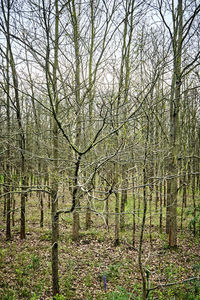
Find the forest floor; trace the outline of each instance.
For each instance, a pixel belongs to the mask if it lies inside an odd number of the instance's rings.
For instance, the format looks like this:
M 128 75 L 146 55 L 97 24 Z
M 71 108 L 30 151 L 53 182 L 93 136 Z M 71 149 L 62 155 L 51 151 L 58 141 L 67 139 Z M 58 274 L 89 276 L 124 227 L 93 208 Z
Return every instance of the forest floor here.
M 57 300 L 70 299 L 84 300 L 95 299 L 125 300 L 130 299 L 136 300 L 142 299 L 142 290 L 141 277 L 138 266 L 139 227 L 137 229 L 135 249 L 131 244 L 131 229 L 129 223 L 125 232 L 121 233 L 121 242 L 119 247 L 113 246 L 114 229 L 112 223 L 108 232 L 102 222 L 98 224 L 96 216 L 91 229 L 85 232 L 83 225 L 78 242 L 73 242 L 71 238 L 71 226 L 72 220 L 70 216 L 63 216 L 60 221 L 59 265 L 60 287 L 60 295 Z M 16 218 L 16 223 L 12 230 L 12 241 L 5 241 L 5 222 L 0 221 L 0 299 L 5 300 L 32 299 L 52 299 L 51 282 L 51 245 L 50 210 L 46 216 L 46 220 L 43 228 L 40 228 L 38 220 L 39 216 L 38 205 L 29 205 L 27 220 L 27 237 L 22 242 L 19 238 L 19 219 Z M 200 237 L 195 237 L 186 229 L 178 234 L 178 248 L 173 251 L 167 248 L 167 234 L 159 234 L 159 230 L 155 224 L 152 228 L 152 246 L 149 240 L 148 225 L 145 230 L 143 249 L 143 263 L 149 275 L 148 284 L 150 288 L 161 286 L 148 294 L 150 299 L 175 299 L 200 300 L 200 281 L 195 281 L 180 283 L 181 281 L 191 278 L 200 276 Z M 163 284 L 179 282 L 178 284 L 162 288 Z

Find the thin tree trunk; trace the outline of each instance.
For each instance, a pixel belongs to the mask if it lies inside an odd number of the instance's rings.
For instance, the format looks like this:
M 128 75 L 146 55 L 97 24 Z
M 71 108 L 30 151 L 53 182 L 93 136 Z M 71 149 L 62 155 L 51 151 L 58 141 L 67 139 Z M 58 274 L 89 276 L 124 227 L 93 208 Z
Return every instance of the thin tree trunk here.
M 86 230 L 88 230 L 91 226 L 91 212 L 90 208 L 91 198 L 92 197 L 88 196 L 87 203 L 86 218 Z
M 163 198 L 164 202 L 164 207 L 166 207 L 166 194 L 167 186 L 167 182 L 165 179 L 163 183 L 164 189 L 164 196 L 163 194 L 164 200 Z
M 132 238 L 132 244 L 134 248 L 135 246 L 135 244 L 136 240 L 135 242 L 136 226 L 136 199 L 134 186 L 135 182 L 134 178 L 134 174 L 132 172 L 132 188 L 133 186 L 132 190 L 133 204 L 133 223 Z
M 162 195 L 163 185 L 161 180 L 160 183 L 160 220 L 159 225 L 160 233 L 162 233 L 162 228 L 163 218 L 162 220 L 163 214 L 163 199 Z
M 7 203 L 7 191 L 6 187 L 5 183 L 6 185 L 5 172 L 3 177 L 4 177 L 3 181 L 4 179 L 3 193 L 5 194 L 3 198 L 3 216 L 5 219 L 6 215 L 7 207 L 6 209 Z
M 119 235 L 119 228 L 120 230 L 119 223 L 119 193 L 117 192 L 115 192 L 115 239 L 114 244 L 115 246 L 119 246 L 120 242 Z
M 57 193 L 58 189 L 57 183 L 54 183 L 53 185 L 51 197 L 51 204 L 52 228 L 52 284 L 53 296 L 57 296 L 55 295 L 59 294 L 59 284 L 58 265 L 59 262 L 58 257 L 58 249 L 59 229 L 59 221 L 57 213 L 58 205 L 58 197 Z
M 8 136 L 7 151 L 7 158 L 5 180 L 7 188 L 6 188 L 8 195 L 7 193 L 6 200 L 6 239 L 9 240 L 11 239 L 11 221 L 10 223 L 11 215 L 11 197 L 10 193 L 11 189 L 11 177 L 10 158 L 10 129 L 11 131 L 10 124 L 10 94 L 9 65 L 9 60 L 8 62 L 9 56 L 9 45 L 7 42 L 7 47 L 6 51 L 7 59 L 6 78 L 7 84 L 6 90 L 7 96 L 7 105 L 6 109 L 7 119 L 7 132 Z M 8 24 L 10 23 L 9 18 L 10 20 L 10 13 L 8 8 L 7 13 L 7 20 Z M 9 25 L 7 28 L 8 32 L 7 33 L 9 36 Z M 9 6 L 9 1 L 8 4 Z
M 123 165 L 122 168 L 122 185 L 121 202 L 121 206 L 120 223 L 120 230 L 123 231 L 125 230 L 125 206 L 127 202 L 127 193 L 128 183 L 126 171 L 126 165 Z
M 147 167 L 147 153 L 148 149 L 149 131 L 149 121 L 148 119 L 147 132 L 145 144 L 144 162 L 143 169 L 143 212 L 142 222 L 141 226 L 140 237 L 139 248 L 138 259 L 138 263 L 140 271 L 142 282 L 142 288 L 143 296 L 143 300 L 147 299 L 147 291 L 146 278 L 144 269 L 142 261 L 142 252 L 143 240 L 145 225 L 146 220 L 147 204 L 146 188 L 147 180 L 147 175 L 146 171 Z
M 153 247 L 152 238 L 152 199 L 153 191 L 151 187 L 150 188 L 149 203 L 149 235 L 151 248 Z
M 195 180 L 196 176 L 194 174 L 192 177 L 192 192 L 193 208 L 193 220 L 194 218 L 193 225 L 193 234 L 195 237 L 196 233 L 196 206 L 195 191 Z
M 50 32 L 49 21 L 46 10 L 44 0 L 43 3 L 43 12 L 47 43 L 46 50 L 46 63 L 45 67 L 46 77 L 46 83 L 51 107 L 53 116 L 53 123 L 52 127 L 53 131 L 53 157 L 54 167 L 52 179 L 51 197 L 51 214 L 52 236 L 52 290 L 54 298 L 59 292 L 59 276 L 58 272 L 59 266 L 58 252 L 59 230 L 59 215 L 57 214 L 58 208 L 58 126 L 56 121 L 58 113 L 58 97 L 57 82 L 58 60 L 59 31 L 59 17 L 58 0 L 54 0 L 55 10 L 55 30 L 54 51 L 53 74 L 53 78 L 50 71 Z
M 76 132 L 75 143 L 77 148 L 77 150 L 80 145 L 81 127 L 81 115 L 80 111 L 81 103 L 81 96 L 80 92 L 81 88 L 80 79 L 80 63 L 81 65 L 80 56 L 80 50 L 79 43 L 80 41 L 79 22 L 77 11 L 76 4 L 74 0 L 73 0 L 67 4 L 70 12 L 73 29 L 73 38 L 75 57 L 75 92 L 77 116 L 76 117 L 76 129 L 75 134 Z M 76 197 L 78 197 L 80 193 L 76 193 L 75 206 L 75 208 L 73 212 L 73 216 L 72 235 L 73 240 L 78 240 L 79 236 L 79 230 L 80 226 L 79 213 L 77 207 L 79 206 L 80 202 L 78 198 Z M 78 188 L 79 187 L 75 186 L 74 185 L 73 190 Z M 79 158 L 77 156 L 76 159 L 78 163 Z M 77 182 L 76 178 L 74 178 L 74 182 Z M 77 152 L 75 155 L 76 156 Z
M 44 214 L 43 199 L 43 194 L 41 191 L 39 196 L 40 204 L 40 227 L 43 228 L 44 224 Z
M 14 195 L 12 195 L 12 225 L 14 228 L 15 224 L 15 211 L 16 201 Z
M 20 103 L 19 90 L 18 77 L 12 50 L 10 36 L 10 24 L 9 19 L 10 11 L 12 3 L 8 0 L 7 3 L 7 15 L 6 17 L 5 7 L 3 2 L 2 0 L 2 5 L 3 17 L 6 25 L 6 29 L 7 51 L 7 59 L 9 59 L 9 63 L 11 70 L 12 77 L 14 90 L 16 113 L 17 120 L 19 133 L 19 146 L 21 158 L 21 192 L 22 190 L 21 197 L 21 218 L 20 237 L 21 239 L 25 239 L 25 204 L 26 196 L 24 190 L 26 189 L 25 184 L 26 186 L 25 173 L 25 137 L 22 123 L 22 119 Z
M 106 223 L 107 229 L 109 232 L 109 198 L 107 198 L 106 201 Z

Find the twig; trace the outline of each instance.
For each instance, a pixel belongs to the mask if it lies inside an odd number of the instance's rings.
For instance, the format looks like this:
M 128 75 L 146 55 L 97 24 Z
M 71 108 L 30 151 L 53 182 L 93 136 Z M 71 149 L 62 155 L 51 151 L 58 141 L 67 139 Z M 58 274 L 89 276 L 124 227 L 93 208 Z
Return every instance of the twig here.
M 196 277 L 194 277 L 180 281 L 173 282 L 165 284 L 161 284 L 155 287 L 148 289 L 147 294 L 148 297 L 149 292 L 156 289 L 168 287 L 170 286 L 182 284 L 186 282 L 189 282 L 197 280 L 200 281 L 200 276 Z

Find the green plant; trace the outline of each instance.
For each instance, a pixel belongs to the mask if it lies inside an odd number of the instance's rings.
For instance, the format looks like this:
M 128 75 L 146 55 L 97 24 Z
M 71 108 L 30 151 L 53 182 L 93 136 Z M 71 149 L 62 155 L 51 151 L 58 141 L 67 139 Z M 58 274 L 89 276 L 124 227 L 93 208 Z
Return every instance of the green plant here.
M 68 276 L 65 277 L 64 282 L 64 289 L 65 299 L 71 299 L 72 295 L 73 297 L 74 292 L 72 288 L 72 286 L 74 279 L 73 275 L 69 273 Z
M 36 292 L 40 294 L 42 291 L 44 287 L 45 283 L 44 279 L 43 281 L 42 279 L 40 282 L 36 284 L 35 289 Z
M 134 295 L 133 299 L 136 300 L 140 300 L 142 297 L 142 288 L 140 284 L 135 283 L 133 286 L 132 295 Z
M 156 290 L 149 294 L 149 295 L 148 299 L 152 300 L 156 299 L 163 300 L 167 299 L 174 300 L 172 299 L 181 300 L 200 300 L 200 283 L 197 281 L 192 281 L 194 282 L 187 283 L 183 285 L 179 285 L 172 287 L 165 287 L 167 288 L 161 290 L 159 289 Z
M 200 263 L 198 263 L 192 266 L 192 268 L 194 271 L 196 277 L 200 271 Z
M 2 299 L 5 300 L 15 300 L 16 299 L 15 292 L 12 290 L 8 290 L 10 291 L 7 291 L 4 295 Z
M 164 271 L 168 280 L 172 280 L 176 278 L 178 275 L 178 274 L 184 270 L 181 266 L 177 267 L 174 265 L 170 263 L 168 267 L 166 267 Z
M 62 296 L 64 295 L 60 295 L 56 294 L 58 295 L 54 296 L 54 299 L 57 300 L 66 300 L 66 297 Z
M 165 242 L 167 241 L 167 234 L 163 233 L 159 233 L 159 236 L 162 241 Z
M 90 273 L 89 272 L 86 276 L 84 282 L 85 280 L 85 283 L 86 287 L 90 287 L 92 283 L 92 277 Z
M 22 285 L 24 280 L 23 276 L 24 272 L 22 269 L 18 268 L 15 269 L 15 270 L 18 283 Z
M 28 290 L 25 286 L 21 291 L 21 296 L 24 298 L 28 298 L 30 294 L 29 288 Z
M 40 240 L 43 241 L 51 241 L 52 237 L 52 234 L 50 230 L 49 230 L 45 232 L 40 236 Z
M 38 296 L 34 293 L 32 297 L 31 296 L 30 300 L 37 300 L 38 298 Z
M 165 300 L 166 299 L 166 295 L 164 295 L 163 291 L 159 290 L 156 290 L 158 291 L 151 293 L 153 294 L 149 294 L 149 299 L 152 300 L 156 298 L 157 299 L 161 300 Z
M 175 295 L 174 290 L 173 288 L 168 288 L 167 291 L 167 299 L 171 299 L 171 300 L 175 299 Z
M 127 292 L 123 287 L 117 287 L 117 290 L 109 293 L 108 296 L 108 300 L 127 300 L 131 299 L 131 293 Z
M 34 271 L 38 270 L 38 269 L 40 266 L 39 258 L 33 254 L 30 256 L 32 261 L 30 262 L 32 263 L 27 266 L 28 269 L 33 269 Z
M 119 274 L 120 263 L 115 263 L 117 264 L 111 264 L 109 267 L 110 278 L 111 277 L 117 277 Z
M 67 269 L 72 271 L 76 266 L 76 261 L 72 259 L 68 259 L 66 263 L 66 265 Z
M 188 283 L 183 287 L 180 286 L 178 290 L 176 290 L 177 299 L 184 300 L 200 300 L 200 283 L 197 281 L 192 281 L 194 282 Z
M 120 263 L 115 263 L 117 264 L 112 264 L 108 266 L 108 267 L 104 272 L 99 275 L 99 278 L 102 279 L 103 279 L 104 276 L 106 276 L 106 279 L 107 281 L 113 279 L 118 278 L 119 276 Z

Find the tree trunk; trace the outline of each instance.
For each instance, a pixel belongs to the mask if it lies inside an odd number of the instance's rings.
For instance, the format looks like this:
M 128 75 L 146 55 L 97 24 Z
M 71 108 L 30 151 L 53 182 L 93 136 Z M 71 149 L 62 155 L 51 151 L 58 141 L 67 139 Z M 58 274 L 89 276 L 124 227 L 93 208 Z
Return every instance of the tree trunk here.
M 91 213 L 90 209 L 91 197 L 89 196 L 88 195 L 87 204 L 86 219 L 86 230 L 88 230 L 91 226 Z
M 119 225 L 119 193 L 117 192 L 115 192 L 115 237 L 114 244 L 115 246 L 119 246 L 120 242 L 119 235 L 119 228 L 120 230 Z
M 51 208 L 52 228 L 52 284 L 53 296 L 57 296 L 55 295 L 59 294 L 59 283 L 58 266 L 59 262 L 58 255 L 58 249 L 59 229 L 59 221 L 57 213 L 58 205 L 58 201 L 57 192 L 58 188 L 57 184 L 54 183 L 53 186 L 51 198 L 51 204 L 52 210 Z
M 162 213 L 163 207 L 163 200 L 162 193 L 163 185 L 161 180 L 160 183 L 160 220 L 159 225 L 160 233 L 162 233 L 162 227 L 163 219 L 162 221 L 163 211 Z
M 134 174 L 132 172 L 132 189 L 133 205 L 133 224 L 132 239 L 132 244 L 134 248 L 135 246 L 135 241 L 136 225 L 136 217 L 135 219 L 136 215 L 136 199 L 134 186 L 135 182 L 134 178 Z
M 178 3 L 176 20 L 174 20 L 174 34 L 172 43 L 173 43 L 174 58 L 173 59 L 173 73 L 170 104 L 170 136 L 171 156 L 169 164 L 169 173 L 172 177 L 168 191 L 169 191 L 168 211 L 169 213 L 169 247 L 172 248 L 177 247 L 177 199 L 178 187 L 177 183 L 178 165 L 177 163 L 179 135 L 179 111 L 181 95 L 181 70 L 182 48 L 183 24 L 183 19 L 182 0 L 178 0 Z
M 121 187 L 122 185 L 121 202 L 121 206 L 120 223 L 120 230 L 123 231 L 125 230 L 125 206 L 127 202 L 127 193 L 128 183 L 126 169 L 126 165 L 123 165 L 122 168 L 122 183 Z

